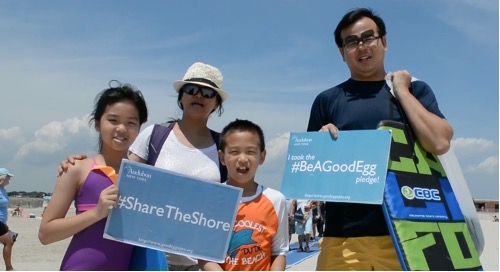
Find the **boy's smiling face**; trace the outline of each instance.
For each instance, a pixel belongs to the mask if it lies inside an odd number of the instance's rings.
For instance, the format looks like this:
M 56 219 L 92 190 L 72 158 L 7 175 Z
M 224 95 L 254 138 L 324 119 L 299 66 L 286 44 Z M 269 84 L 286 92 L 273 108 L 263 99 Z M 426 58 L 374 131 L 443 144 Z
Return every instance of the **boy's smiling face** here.
M 221 161 L 228 168 L 228 184 L 239 187 L 244 188 L 255 183 L 254 179 L 258 166 L 264 162 L 266 154 L 266 151 L 260 151 L 260 140 L 257 133 L 248 131 L 232 131 L 225 136 L 226 144 L 223 152 L 219 150 L 219 157 Z

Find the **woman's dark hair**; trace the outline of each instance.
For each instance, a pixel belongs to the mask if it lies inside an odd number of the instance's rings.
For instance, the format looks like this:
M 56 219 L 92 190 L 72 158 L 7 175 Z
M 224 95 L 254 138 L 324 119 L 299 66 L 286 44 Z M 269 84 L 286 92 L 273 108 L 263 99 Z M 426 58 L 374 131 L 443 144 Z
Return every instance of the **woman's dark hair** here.
M 341 31 L 346 28 L 353 24 L 362 18 L 365 17 L 369 18 L 373 20 L 377 26 L 378 36 L 382 37 L 386 35 L 386 27 L 384 22 L 382 18 L 377 15 L 372 9 L 366 8 L 356 8 L 346 13 L 338 24 L 334 32 L 334 36 L 336 44 L 339 48 L 343 47 L 343 41 L 341 37 Z
M 120 102 L 125 101 L 129 101 L 133 103 L 137 109 L 139 114 L 139 121 L 140 125 L 146 122 L 148 118 L 148 112 L 146 103 L 141 91 L 129 84 L 123 84 L 116 80 L 111 80 L 109 83 L 109 88 L 102 91 L 96 96 L 95 101 L 94 110 L 92 111 L 89 123 L 91 126 L 96 120 L 100 120 L 103 115 L 105 111 L 107 106 Z M 99 151 L 102 147 L 102 140 L 99 135 Z M 112 85 L 117 85 L 116 87 L 112 87 Z
M 224 111 L 222 104 L 222 98 L 217 92 L 216 98 L 218 106 L 217 109 L 213 110 L 212 112 L 216 111 L 218 114 L 218 116 L 221 116 Z M 178 105 L 181 110 L 184 110 L 183 106 L 181 102 L 184 92 L 182 88 L 179 91 L 178 95 L 177 102 Z

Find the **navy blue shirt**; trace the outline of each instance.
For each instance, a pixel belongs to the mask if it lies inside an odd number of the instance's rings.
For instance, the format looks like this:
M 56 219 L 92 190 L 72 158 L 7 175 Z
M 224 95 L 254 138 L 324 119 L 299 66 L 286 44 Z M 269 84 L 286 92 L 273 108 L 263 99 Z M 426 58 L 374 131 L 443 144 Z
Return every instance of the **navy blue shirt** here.
M 338 85 L 319 94 L 314 101 L 311 110 L 307 131 L 317 131 L 323 126 L 329 123 L 334 124 L 340 130 L 353 130 L 376 129 L 379 122 L 383 120 L 392 120 L 401 122 L 401 116 L 395 103 L 395 99 L 390 92 L 385 80 L 379 81 L 358 81 L 350 79 Z M 324 237 L 347 237 L 380 236 L 389 234 L 382 210 L 381 205 L 359 204 L 332 202 L 326 202 L 325 210 L 326 210 L 325 230 Z M 411 86 L 411 92 L 427 110 L 444 119 L 432 90 L 424 81 L 412 81 Z

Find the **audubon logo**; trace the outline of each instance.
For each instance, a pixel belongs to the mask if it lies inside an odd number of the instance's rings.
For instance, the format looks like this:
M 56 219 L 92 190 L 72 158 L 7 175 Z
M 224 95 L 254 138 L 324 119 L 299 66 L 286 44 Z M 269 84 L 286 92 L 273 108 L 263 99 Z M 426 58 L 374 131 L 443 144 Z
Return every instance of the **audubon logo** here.
M 143 171 L 144 170 L 134 169 L 131 165 L 127 165 L 124 167 L 126 172 L 127 177 L 134 177 L 139 180 L 146 181 L 146 179 L 151 179 L 151 174 L 149 174 Z
M 302 137 L 300 138 L 296 136 L 293 136 L 292 139 L 295 143 L 307 143 L 312 142 L 312 139 L 310 138 Z

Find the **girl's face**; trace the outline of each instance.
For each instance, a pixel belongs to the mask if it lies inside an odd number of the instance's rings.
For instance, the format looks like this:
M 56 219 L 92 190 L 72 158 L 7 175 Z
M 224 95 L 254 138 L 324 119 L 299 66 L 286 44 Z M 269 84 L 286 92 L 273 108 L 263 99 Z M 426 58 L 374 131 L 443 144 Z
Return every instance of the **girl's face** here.
M 126 152 L 137 136 L 140 129 L 139 113 L 135 105 L 130 101 L 122 101 L 107 106 L 102 116 L 98 122 L 96 122 L 96 130 L 100 133 L 103 143 L 102 148 L 106 150 L 106 148 L 122 152 Z
M 226 137 L 226 146 L 223 152 L 219 150 L 219 156 L 222 163 L 227 166 L 229 179 L 228 183 L 232 185 L 244 188 L 245 184 L 252 185 L 258 166 L 264 162 L 266 153 L 265 150 L 261 153 L 260 148 L 260 141 L 259 137 L 256 133 L 248 131 L 232 131 Z

